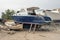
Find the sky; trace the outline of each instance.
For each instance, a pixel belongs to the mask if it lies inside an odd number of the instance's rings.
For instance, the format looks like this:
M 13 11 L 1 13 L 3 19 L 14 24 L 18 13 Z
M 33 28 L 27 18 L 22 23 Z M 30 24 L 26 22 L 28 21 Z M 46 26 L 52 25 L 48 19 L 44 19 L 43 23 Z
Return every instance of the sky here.
M 33 7 L 33 6 L 42 8 L 43 9 L 49 9 L 60 8 L 60 0 L 0 0 L 0 18 L 1 16 L 1 12 L 2 12 L 8 9 L 18 10 L 22 8 Z

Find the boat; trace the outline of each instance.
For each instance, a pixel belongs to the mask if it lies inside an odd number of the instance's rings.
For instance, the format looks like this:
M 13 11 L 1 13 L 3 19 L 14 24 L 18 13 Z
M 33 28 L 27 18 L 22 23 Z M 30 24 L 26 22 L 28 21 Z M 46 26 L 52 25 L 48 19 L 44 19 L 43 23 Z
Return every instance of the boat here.
M 38 9 L 36 10 L 35 10 L 37 14 L 42 15 L 40 14 L 50 17 L 53 22 L 56 23 L 60 23 L 60 11 L 59 13 L 58 9 L 50 10 L 45 10 L 41 9 L 43 10 Z
M 12 19 L 16 22 L 14 23 L 20 23 L 31 24 L 31 23 L 34 24 L 43 24 L 50 23 L 51 22 L 51 18 L 47 16 L 41 16 L 40 14 L 40 16 L 36 14 L 37 13 L 33 10 L 34 11 L 29 11 L 26 9 L 22 9 L 16 13 L 12 15 Z

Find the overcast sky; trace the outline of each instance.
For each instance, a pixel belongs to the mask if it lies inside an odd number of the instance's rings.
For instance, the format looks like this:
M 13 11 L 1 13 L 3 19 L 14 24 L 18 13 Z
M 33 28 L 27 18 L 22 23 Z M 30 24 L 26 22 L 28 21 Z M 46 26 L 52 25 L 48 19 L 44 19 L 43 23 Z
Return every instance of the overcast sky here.
M 21 8 L 25 8 L 35 6 L 37 6 L 44 9 L 49 9 L 60 8 L 60 0 L 0 0 L 0 15 L 1 17 L 1 12 L 7 9 L 12 9 L 17 10 Z

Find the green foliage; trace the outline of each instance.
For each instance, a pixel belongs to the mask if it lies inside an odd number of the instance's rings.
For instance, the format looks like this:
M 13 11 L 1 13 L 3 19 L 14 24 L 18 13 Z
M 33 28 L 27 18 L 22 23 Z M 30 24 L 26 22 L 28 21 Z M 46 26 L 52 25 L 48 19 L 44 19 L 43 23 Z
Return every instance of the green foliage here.
M 5 12 L 2 12 L 2 18 L 9 20 L 13 19 L 12 18 L 11 16 L 16 13 L 15 12 L 14 10 L 8 10 L 10 9 L 6 10 Z

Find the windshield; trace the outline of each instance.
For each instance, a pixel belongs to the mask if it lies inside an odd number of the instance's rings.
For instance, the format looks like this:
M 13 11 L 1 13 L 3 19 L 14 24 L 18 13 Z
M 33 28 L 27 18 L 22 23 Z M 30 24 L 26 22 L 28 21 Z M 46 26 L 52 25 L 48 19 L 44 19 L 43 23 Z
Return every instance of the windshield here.
M 36 14 L 39 15 L 45 15 L 44 10 L 35 10 Z

